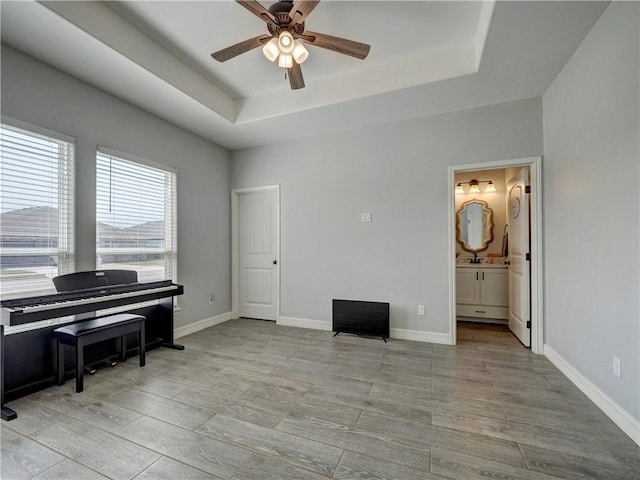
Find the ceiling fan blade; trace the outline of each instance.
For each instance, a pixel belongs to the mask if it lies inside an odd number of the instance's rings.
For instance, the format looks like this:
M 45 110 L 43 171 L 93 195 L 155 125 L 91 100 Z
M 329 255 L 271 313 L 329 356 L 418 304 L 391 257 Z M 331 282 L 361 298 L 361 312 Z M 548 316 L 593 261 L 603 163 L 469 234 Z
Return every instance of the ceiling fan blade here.
M 262 45 L 266 41 L 270 39 L 271 37 L 267 35 L 261 35 L 223 49 L 213 53 L 211 55 L 214 59 L 220 62 L 224 62 Z
M 309 0 L 298 0 L 293 6 L 289 13 L 289 16 L 293 22 L 293 24 L 301 24 L 318 4 L 320 0 L 307 1 Z
M 303 38 L 306 43 L 319 47 L 324 48 L 360 59 L 365 59 L 370 51 L 370 45 L 354 41 L 315 32 L 305 31 L 301 38 Z
M 236 0 L 237 4 L 238 3 L 247 9 L 267 23 L 272 23 L 277 24 L 275 17 L 263 6 L 256 0 Z
M 288 75 L 290 82 L 291 89 L 294 90 L 300 89 L 305 87 L 304 79 L 302 73 L 300 66 L 294 59 L 292 67 L 287 69 Z

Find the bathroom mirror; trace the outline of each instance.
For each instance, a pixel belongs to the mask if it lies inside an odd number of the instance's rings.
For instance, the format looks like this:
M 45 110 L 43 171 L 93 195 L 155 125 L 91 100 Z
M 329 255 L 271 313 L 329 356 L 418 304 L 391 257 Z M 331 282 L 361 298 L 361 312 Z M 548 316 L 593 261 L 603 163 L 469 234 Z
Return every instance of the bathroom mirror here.
M 493 239 L 493 211 L 488 207 L 487 203 L 481 200 L 473 199 L 462 204 L 457 213 L 457 240 L 460 244 L 463 250 L 475 253 L 486 250 Z

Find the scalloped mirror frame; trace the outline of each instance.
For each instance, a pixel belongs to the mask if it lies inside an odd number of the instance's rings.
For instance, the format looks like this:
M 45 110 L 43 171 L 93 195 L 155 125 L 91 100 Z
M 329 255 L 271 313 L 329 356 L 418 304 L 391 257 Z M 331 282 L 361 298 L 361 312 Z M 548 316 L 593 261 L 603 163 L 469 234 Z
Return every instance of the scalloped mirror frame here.
M 469 252 L 475 253 L 483 251 L 488 249 L 489 245 L 494 240 L 493 230 L 494 226 L 493 219 L 493 212 L 486 202 L 475 198 L 463 203 L 456 214 L 456 238 L 462 249 Z M 462 218 L 467 208 L 473 204 L 477 204 L 481 205 L 483 211 L 484 221 L 482 244 L 479 248 L 471 248 L 465 239 L 462 238 Z

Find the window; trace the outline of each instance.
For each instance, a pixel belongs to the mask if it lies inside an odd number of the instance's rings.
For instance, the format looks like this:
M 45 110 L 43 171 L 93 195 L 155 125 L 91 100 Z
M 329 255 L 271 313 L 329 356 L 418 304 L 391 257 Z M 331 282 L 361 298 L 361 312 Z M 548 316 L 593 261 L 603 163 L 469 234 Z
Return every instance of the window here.
M 73 265 L 73 139 L 19 122 L 3 118 L 0 128 L 0 294 L 3 299 L 55 292 L 51 279 L 58 275 L 72 272 Z
M 176 218 L 176 173 L 171 169 L 105 149 L 99 148 L 97 153 L 96 192 L 97 263 L 99 269 L 126 269 L 138 271 L 138 282 L 144 282 L 167 279 L 177 281 Z

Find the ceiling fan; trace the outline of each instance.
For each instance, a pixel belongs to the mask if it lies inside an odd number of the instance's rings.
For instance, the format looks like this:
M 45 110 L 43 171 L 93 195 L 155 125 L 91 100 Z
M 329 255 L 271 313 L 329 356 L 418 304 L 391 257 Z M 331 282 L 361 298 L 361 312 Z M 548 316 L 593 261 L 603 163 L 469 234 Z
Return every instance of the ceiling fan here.
M 217 61 L 224 62 L 262 45 L 265 56 L 272 61 L 278 60 L 279 67 L 286 68 L 292 90 L 302 89 L 305 85 L 300 65 L 309 55 L 303 44 L 316 46 L 364 60 L 370 51 L 370 45 L 337 37 L 305 30 L 305 20 L 320 1 L 297 0 L 294 5 L 293 0 L 280 0 L 267 9 L 256 0 L 235 0 L 241 5 L 263 20 L 267 25 L 269 35 L 265 34 L 254 37 L 211 54 Z

